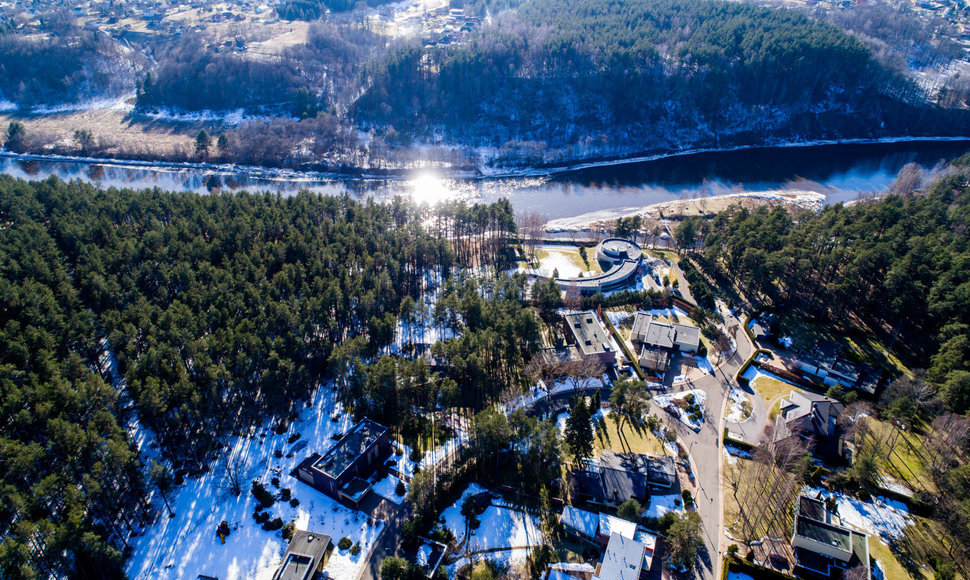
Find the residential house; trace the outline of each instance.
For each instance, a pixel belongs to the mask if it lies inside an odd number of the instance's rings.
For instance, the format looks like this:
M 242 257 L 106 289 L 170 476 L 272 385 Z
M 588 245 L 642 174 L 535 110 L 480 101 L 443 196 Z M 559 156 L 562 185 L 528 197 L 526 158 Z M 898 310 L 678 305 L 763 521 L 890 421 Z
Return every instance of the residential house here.
M 365 479 L 373 470 L 391 454 L 392 448 L 389 440 L 387 428 L 365 417 L 323 455 L 315 453 L 302 462 L 296 469 L 296 475 L 299 479 L 336 499 L 345 501 L 357 506 L 370 490 L 371 486 Z
M 616 506 L 630 498 L 641 500 L 647 497 L 651 489 L 670 489 L 677 483 L 676 466 L 672 457 L 659 457 L 630 453 L 615 453 L 608 450 L 602 450 L 600 458 L 590 461 L 584 469 L 574 469 L 570 475 L 570 493 L 574 498 L 607 505 Z
M 699 349 L 700 341 L 700 329 L 695 326 L 667 322 L 659 320 L 645 312 L 636 312 L 631 333 L 631 341 L 636 346 L 653 350 L 661 349 L 667 352 L 695 352 Z
M 587 311 L 564 315 L 565 323 L 574 340 L 580 355 L 585 359 L 593 358 L 608 366 L 612 366 L 616 360 L 616 354 L 612 346 L 609 335 L 592 311 Z
M 798 437 L 807 441 L 814 452 L 824 456 L 843 457 L 843 445 L 838 420 L 844 411 L 844 405 L 839 401 L 813 393 L 793 390 L 780 400 L 779 413 L 775 423 L 774 440 L 780 441 L 793 437 Z
M 596 574 L 593 576 L 593 580 L 640 580 L 641 576 L 648 572 L 652 564 L 653 550 L 648 550 L 647 546 L 634 539 L 627 538 L 620 534 L 612 533 Z
M 869 562 L 868 535 L 844 523 L 838 515 L 827 510 L 824 502 L 816 498 L 801 496 L 796 504 L 792 543 L 795 557 L 795 570 L 801 576 L 812 578 L 830 578 L 860 580 L 868 580 L 872 577 Z
M 332 550 L 332 545 L 330 536 L 302 530 L 296 530 L 290 542 L 278 570 L 273 576 L 273 580 L 310 580 L 315 577 L 317 573 L 321 572 Z

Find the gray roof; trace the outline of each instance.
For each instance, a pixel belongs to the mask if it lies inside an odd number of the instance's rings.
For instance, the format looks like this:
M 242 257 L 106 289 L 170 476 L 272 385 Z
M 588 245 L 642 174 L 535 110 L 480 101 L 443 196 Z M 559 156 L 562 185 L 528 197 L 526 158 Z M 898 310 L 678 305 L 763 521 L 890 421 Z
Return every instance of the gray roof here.
M 639 580 L 646 548 L 642 543 L 626 538 L 619 534 L 614 532 L 611 536 L 604 554 L 598 578 L 605 580 Z
M 669 456 L 657 456 L 634 453 L 617 453 L 610 450 L 601 450 L 600 465 L 604 468 L 620 470 L 645 474 L 649 483 L 659 485 L 671 485 L 676 479 L 676 465 L 674 459 Z
M 688 344 L 697 349 L 700 339 L 700 331 L 698 327 L 674 323 L 670 323 L 657 320 L 645 312 L 637 312 L 631 333 L 631 341 L 640 342 L 646 345 L 662 348 L 672 349 L 679 344 Z
M 585 356 L 613 351 L 607 333 L 592 311 L 571 314 L 565 315 L 565 319 L 576 340 L 576 345 Z
M 844 410 L 844 405 L 839 401 L 814 393 L 792 390 L 789 395 L 781 400 L 779 417 L 776 423 L 775 440 L 781 440 L 795 435 L 808 437 L 815 436 L 825 439 L 829 439 L 837 436 L 837 427 L 836 422 Z
M 318 567 L 324 558 L 331 542 L 330 536 L 313 532 L 298 530 L 294 534 L 285 553 L 280 567 L 274 576 L 274 580 L 306 580 L 313 577 Z
M 338 479 L 349 466 L 353 463 L 355 459 L 363 454 L 386 432 L 387 428 L 365 417 L 353 427 L 348 433 L 313 464 L 314 468 L 334 479 Z
M 650 350 L 644 344 L 639 359 L 639 365 L 649 370 L 665 372 L 668 368 L 669 360 L 669 356 L 667 352 L 663 350 Z

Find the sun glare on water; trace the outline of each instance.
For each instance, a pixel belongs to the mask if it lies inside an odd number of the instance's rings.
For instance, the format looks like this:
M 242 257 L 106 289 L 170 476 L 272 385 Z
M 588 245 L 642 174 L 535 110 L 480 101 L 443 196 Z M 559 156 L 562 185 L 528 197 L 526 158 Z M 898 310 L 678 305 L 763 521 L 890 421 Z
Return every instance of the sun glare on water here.
M 416 202 L 430 205 L 434 205 L 452 198 L 456 193 L 447 187 L 444 181 L 435 174 L 426 172 L 417 175 L 411 180 L 410 184 L 412 188 L 412 197 Z

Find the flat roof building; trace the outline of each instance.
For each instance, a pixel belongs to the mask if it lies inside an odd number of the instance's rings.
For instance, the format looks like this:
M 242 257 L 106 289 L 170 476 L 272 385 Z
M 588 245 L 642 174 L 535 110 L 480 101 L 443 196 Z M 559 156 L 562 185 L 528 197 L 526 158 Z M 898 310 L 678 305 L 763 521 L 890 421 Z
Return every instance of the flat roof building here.
M 824 503 L 819 499 L 800 495 L 796 507 L 792 545 L 794 549 L 796 570 L 801 569 L 813 575 L 832 578 L 844 578 L 847 571 L 852 570 L 857 572 L 853 577 L 868 580 L 871 576 L 869 561 L 868 536 L 842 522 L 839 516 L 827 510 Z
M 298 478 L 332 497 L 356 505 L 370 492 L 370 485 L 362 478 L 370 474 L 378 463 L 389 457 L 391 450 L 387 428 L 365 417 L 359 422 L 333 446 L 322 455 L 314 453 L 297 467 L 296 474 Z
M 564 315 L 565 322 L 575 341 L 576 347 L 583 358 L 595 357 L 606 365 L 611 365 L 615 362 L 616 354 L 613 349 L 607 332 L 592 311 Z
M 332 550 L 330 536 L 306 531 L 296 530 L 284 555 L 279 568 L 273 576 L 273 580 L 310 580 L 323 568 Z
M 611 536 L 604 552 L 602 562 L 594 580 L 639 580 L 641 572 L 646 566 L 647 570 L 652 562 L 652 552 L 648 558 L 646 546 L 635 540 L 614 532 Z
M 598 243 L 596 250 L 596 258 L 604 270 L 604 274 L 581 278 L 557 278 L 556 282 L 562 289 L 567 291 L 571 288 L 577 288 L 582 295 L 592 295 L 597 293 L 619 289 L 629 284 L 640 270 L 642 262 L 642 250 L 638 245 L 631 241 L 619 238 L 611 238 Z

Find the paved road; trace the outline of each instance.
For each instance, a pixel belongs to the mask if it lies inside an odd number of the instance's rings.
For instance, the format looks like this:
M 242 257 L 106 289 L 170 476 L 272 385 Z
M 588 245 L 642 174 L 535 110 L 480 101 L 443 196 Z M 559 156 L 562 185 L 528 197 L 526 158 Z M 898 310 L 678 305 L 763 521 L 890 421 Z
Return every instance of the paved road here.
M 745 421 L 738 423 L 731 423 L 725 422 L 725 427 L 734 434 L 740 435 L 740 439 L 753 445 L 757 445 L 763 438 L 768 419 L 768 408 L 765 400 L 749 386 L 743 387 L 739 385 L 735 387 L 742 390 L 748 397 L 752 405 L 752 412 L 750 417 Z
M 695 571 L 695 577 L 707 580 L 718 578 L 720 562 L 719 545 L 722 532 L 721 475 L 722 458 L 721 453 L 722 416 L 727 393 L 734 383 L 734 376 L 752 352 L 753 347 L 745 333 L 739 329 L 737 337 L 738 348 L 734 355 L 717 368 L 714 375 L 707 375 L 692 382 L 678 385 L 679 390 L 701 389 L 707 394 L 706 419 L 701 429 L 695 432 L 651 401 L 652 411 L 665 419 L 677 431 L 679 440 L 689 453 L 697 487 L 695 498 L 698 514 L 702 517 L 705 549 L 700 555 Z M 737 324 L 741 329 L 741 322 L 726 316 L 726 326 Z

